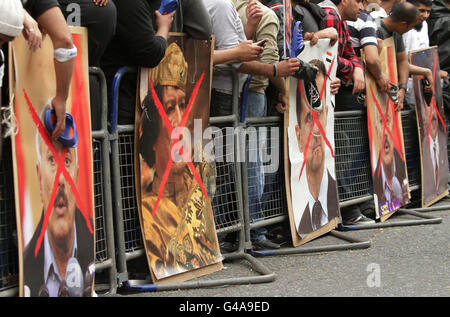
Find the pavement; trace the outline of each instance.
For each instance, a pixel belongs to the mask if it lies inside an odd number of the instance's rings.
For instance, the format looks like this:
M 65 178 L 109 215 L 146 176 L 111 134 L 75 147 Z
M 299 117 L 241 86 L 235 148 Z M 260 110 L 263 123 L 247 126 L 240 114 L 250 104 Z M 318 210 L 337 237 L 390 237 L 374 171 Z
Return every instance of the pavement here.
M 257 257 L 258 261 L 271 273 L 275 273 L 274 281 L 259 283 L 246 283 L 233 285 L 237 278 L 261 276 L 246 259 L 224 260 L 222 270 L 194 280 L 198 282 L 220 280 L 231 281 L 222 285 L 151 292 L 137 292 L 119 288 L 116 295 L 100 295 L 104 297 L 151 297 L 155 299 L 168 298 L 177 298 L 181 301 L 188 299 L 192 301 L 208 298 L 255 297 L 268 299 L 279 297 L 442 297 L 450 297 L 450 208 L 442 210 L 432 211 L 421 211 L 422 215 L 443 220 L 436 224 L 426 224 L 378 228 L 340 232 L 346 236 L 365 242 L 370 242 L 369 247 L 362 249 L 277 255 Z M 299 247 L 312 248 L 345 244 L 349 243 L 328 234 Z M 422 218 L 397 212 L 385 223 L 400 223 L 412 220 L 423 220 Z M 447 197 L 433 206 L 450 206 L 450 199 Z M 282 250 L 293 249 L 292 244 L 288 241 L 282 246 Z

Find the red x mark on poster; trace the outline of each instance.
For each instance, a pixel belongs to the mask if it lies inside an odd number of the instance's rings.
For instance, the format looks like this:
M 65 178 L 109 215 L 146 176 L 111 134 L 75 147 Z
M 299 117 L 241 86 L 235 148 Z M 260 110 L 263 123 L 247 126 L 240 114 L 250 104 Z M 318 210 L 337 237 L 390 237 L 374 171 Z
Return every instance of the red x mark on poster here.
M 169 134 L 171 136 L 174 129 L 164 109 L 154 88 L 153 84 L 151 80 L 149 80 L 150 87 L 153 100 L 160 116 Z M 177 128 L 181 128 L 185 127 L 187 120 L 192 109 L 199 90 L 199 89 L 204 77 L 205 73 L 204 71 L 201 76 L 197 82 L 193 90 L 192 94 L 190 98 L 187 106 L 183 114 L 180 124 Z M 162 197 L 171 169 L 173 162 L 173 156 L 171 155 L 166 167 L 161 184 L 159 190 L 157 199 L 153 208 L 152 215 L 154 216 L 158 207 L 160 201 Z M 200 186 L 205 197 L 208 198 L 208 196 L 205 189 L 200 176 L 198 174 L 192 162 L 191 157 L 184 151 L 182 147 L 179 150 L 194 176 L 195 179 Z M 171 150 L 171 154 L 175 149 L 175 145 L 178 143 L 175 143 Z M 177 137 L 176 141 L 179 142 L 179 137 Z
M 28 109 L 37 128 L 39 133 L 47 146 L 52 153 L 56 161 L 57 169 L 49 203 L 44 214 L 44 220 L 35 250 L 35 255 L 36 257 L 40 248 L 44 234 L 46 230 L 48 223 L 54 204 L 57 192 L 59 179 L 62 172 L 64 177 L 68 182 L 71 189 L 76 199 L 77 205 L 83 216 L 86 221 L 87 227 L 92 235 L 93 230 L 89 220 L 89 215 L 83 205 L 83 201 L 80 196 L 76 186 L 65 166 L 65 157 L 67 149 L 63 147 L 59 154 L 36 111 L 31 102 L 24 88 L 23 90 L 24 96 L 28 106 Z
M 445 134 L 446 132 L 447 134 L 445 122 L 441 116 L 439 111 L 436 105 L 435 98 L 435 85 L 432 85 L 432 98 L 430 104 L 430 110 L 428 122 L 427 141 L 427 143 L 429 143 L 430 129 L 433 111 L 437 111 L 436 112 L 443 126 Z M 435 54 L 435 57 L 433 71 L 433 80 L 436 80 L 436 76 L 437 58 L 438 54 Z
M 395 138 L 387 123 L 387 118 L 389 110 L 392 109 L 392 118 L 395 124 L 395 115 L 394 106 L 393 102 L 389 99 L 387 104 L 386 111 L 384 115 L 373 91 L 372 87 L 370 85 L 370 91 L 378 112 L 383 122 L 383 134 L 381 148 L 382 150 L 384 147 L 386 132 L 389 134 L 393 142 L 394 146 L 397 150 L 403 162 L 405 159 L 403 153 L 402 147 L 398 138 Z M 380 151 L 379 165 L 382 162 L 383 151 Z M 379 169 L 379 174 L 381 169 Z
M 317 125 L 324 140 L 330 150 L 332 156 L 334 159 L 334 152 L 331 145 L 321 124 L 318 118 L 318 112 L 312 110 L 312 120 L 310 130 L 305 147 L 303 164 L 302 165 L 299 177 L 300 180 L 304 167 L 306 163 L 306 158 L 308 151 L 310 141 L 314 125 Z M 326 84 L 331 72 L 335 59 L 334 57 L 329 68 L 327 74 L 324 79 L 323 85 L 320 92 L 320 99 L 322 100 L 323 95 L 325 91 Z M 306 100 L 305 94 L 302 86 L 300 80 L 298 80 L 298 88 L 300 91 L 302 97 Z

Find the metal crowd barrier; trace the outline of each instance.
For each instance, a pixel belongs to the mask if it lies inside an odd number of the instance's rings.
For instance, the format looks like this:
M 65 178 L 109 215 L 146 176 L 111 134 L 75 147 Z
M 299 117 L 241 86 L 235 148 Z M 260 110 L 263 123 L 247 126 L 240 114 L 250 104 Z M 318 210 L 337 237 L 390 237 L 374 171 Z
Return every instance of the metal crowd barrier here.
M 352 142 L 351 147 L 360 147 L 361 157 L 364 155 L 365 159 L 360 171 L 363 175 L 359 175 L 354 179 L 350 179 L 350 183 L 355 182 L 355 184 L 359 183 L 358 178 L 363 177 L 367 180 L 360 195 L 350 195 L 351 198 L 345 201 L 345 206 L 356 204 L 373 199 L 371 168 L 370 161 L 370 152 L 368 142 L 367 119 L 365 111 L 353 111 L 347 112 L 335 113 L 337 120 L 340 124 L 335 123 L 336 133 L 334 134 L 339 135 L 339 125 L 345 127 L 350 120 L 356 126 L 360 126 L 358 134 L 362 144 L 356 145 L 357 142 Z M 421 178 L 420 169 L 420 151 L 419 146 L 417 124 L 414 110 L 403 110 L 401 116 L 407 169 L 410 191 L 413 192 L 420 189 Z M 432 224 L 438 224 L 442 222 L 442 218 L 437 218 L 426 215 L 408 208 L 415 203 L 413 202 L 397 210 L 395 214 L 385 222 L 378 222 L 374 224 L 358 225 L 340 225 L 338 230 L 343 231 L 359 230 L 392 227 Z M 340 173 L 344 173 L 349 166 L 345 164 L 338 168 L 344 159 L 336 155 L 336 167 L 338 178 Z M 396 220 L 395 216 L 399 214 L 405 214 L 421 219 L 405 220 Z M 339 188 L 340 204 L 342 207 L 341 196 L 345 196 L 345 192 L 343 188 Z M 338 147 L 338 140 L 336 140 L 336 147 Z M 350 139 L 354 138 L 353 135 Z
M 122 67 L 116 74 L 112 86 L 111 123 L 110 136 L 111 144 L 112 180 L 113 188 L 117 258 L 118 283 L 128 291 L 137 292 L 156 291 L 204 287 L 271 282 L 275 279 L 275 275 L 256 259 L 244 252 L 245 233 L 243 220 L 240 175 L 239 165 L 226 161 L 216 165 L 218 185 L 216 185 L 216 197 L 213 198 L 212 205 L 216 223 L 217 235 L 237 232 L 239 244 L 238 248 L 235 252 L 224 254 L 224 261 L 241 259 L 250 263 L 251 268 L 260 275 L 255 276 L 208 280 L 196 280 L 179 283 L 154 284 L 148 280 L 134 280 L 130 278 L 128 262 L 134 259 L 142 258 L 144 266 L 148 268 L 143 244 L 135 192 L 134 169 L 134 125 L 117 125 L 117 110 L 120 82 L 125 74 L 137 74 L 137 69 L 132 67 Z M 233 94 L 235 113 L 229 116 L 210 118 L 210 126 L 221 126 L 222 135 L 227 139 L 228 127 L 236 127 L 238 122 L 237 113 L 238 94 Z M 237 80 L 236 73 L 232 71 L 235 88 L 237 92 Z M 222 191 L 223 196 L 217 194 Z M 227 67 L 227 72 L 231 69 Z
M 109 154 L 110 150 L 110 146 L 108 128 L 108 105 L 107 86 L 105 76 L 102 70 L 96 67 L 89 67 L 89 74 L 96 77 L 99 83 L 100 89 L 100 104 L 96 105 L 91 104 L 91 107 L 101 107 L 100 128 L 92 132 L 92 141 L 94 184 L 95 227 L 96 249 L 96 260 L 95 267 L 97 278 L 102 270 L 107 270 L 108 293 L 115 294 L 117 290 L 117 285 L 115 255 L 114 230 L 111 185 L 110 160 Z
M 99 80 L 101 91 L 101 105 L 92 105 L 102 108 L 101 129 L 92 132 L 93 169 L 94 177 L 94 192 L 96 251 L 96 271 L 108 270 L 107 281 L 108 286 L 106 292 L 114 294 L 117 289 L 113 222 L 111 201 L 109 162 L 109 142 L 107 128 L 107 101 L 106 82 L 102 71 L 98 68 L 90 67 L 88 72 Z M 16 222 L 13 179 L 12 170 L 12 155 L 10 137 L 5 142 L 0 167 L 0 296 L 18 296 L 19 270 L 16 229 Z
M 4 139 L 2 155 L 0 165 L 0 297 L 11 296 L 15 296 L 18 292 L 19 274 L 17 240 L 16 231 L 16 220 L 14 194 L 13 174 L 11 140 L 9 138 Z
M 289 229 L 289 216 L 287 207 L 284 168 L 284 154 L 283 145 L 284 123 L 283 118 L 279 116 L 271 116 L 273 117 L 255 118 L 246 118 L 244 124 L 247 129 L 266 127 L 268 136 L 264 138 L 267 144 L 267 148 L 260 149 L 265 153 L 279 154 L 279 164 L 280 168 L 275 172 L 264 174 L 265 183 L 260 205 L 262 211 L 253 216 L 250 215 L 250 209 L 257 209 L 257 206 L 251 206 L 259 200 L 253 196 L 255 191 L 248 185 L 250 183 L 255 183 L 248 177 L 249 171 L 251 175 L 255 174 L 252 170 L 254 164 L 249 165 L 246 159 L 242 164 L 243 176 L 242 181 L 244 185 L 243 195 L 244 199 L 245 213 L 248 220 L 245 224 L 248 224 L 246 231 L 247 235 L 247 252 L 255 256 L 270 256 L 275 255 L 298 254 L 344 250 L 364 249 L 370 247 L 371 241 L 363 241 L 338 232 L 334 229 L 322 237 L 326 239 L 330 236 L 346 241 L 348 243 L 333 244 L 311 247 L 304 245 L 297 247 L 286 247 L 282 246 L 280 249 L 268 250 L 254 250 L 251 243 L 250 235 L 251 230 L 263 227 L 267 228 L 276 224 L 280 224 L 287 225 Z M 279 131 L 279 135 L 272 135 L 270 128 L 276 128 L 272 131 Z M 255 149 L 250 141 L 249 146 L 249 153 Z

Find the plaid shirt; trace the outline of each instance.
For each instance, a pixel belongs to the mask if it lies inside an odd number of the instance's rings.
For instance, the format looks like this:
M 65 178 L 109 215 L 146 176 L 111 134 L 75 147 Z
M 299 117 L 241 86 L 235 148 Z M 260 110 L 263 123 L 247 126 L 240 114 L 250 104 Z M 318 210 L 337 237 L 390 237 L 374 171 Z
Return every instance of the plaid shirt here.
M 353 73 L 354 67 L 360 67 L 362 70 L 362 67 L 352 45 L 351 40 L 346 22 L 341 20 L 339 16 L 334 9 L 326 7 L 322 8 L 325 10 L 327 14 L 323 21 L 325 28 L 332 27 L 336 29 L 338 33 L 339 38 L 338 49 L 338 54 L 337 75 L 344 83 L 351 79 Z

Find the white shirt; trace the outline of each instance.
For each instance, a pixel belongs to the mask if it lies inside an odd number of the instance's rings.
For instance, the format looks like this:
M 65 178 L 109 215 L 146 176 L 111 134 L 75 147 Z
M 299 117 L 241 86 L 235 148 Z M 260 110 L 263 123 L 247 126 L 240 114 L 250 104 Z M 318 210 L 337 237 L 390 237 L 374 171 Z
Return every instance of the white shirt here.
M 436 184 L 436 177 L 434 172 L 436 167 L 436 163 L 437 164 L 439 163 L 435 161 L 437 160 L 435 159 L 439 160 L 439 152 L 438 133 L 435 140 L 433 140 L 431 135 L 429 135 L 430 152 L 431 156 L 432 163 L 433 167 L 433 178 Z M 436 146 L 436 155 L 435 157 L 434 150 L 434 146 Z
M 318 198 L 322 208 L 321 222 L 319 228 L 327 224 L 328 222 L 328 210 L 327 206 L 328 190 L 328 173 L 325 167 L 324 170 L 321 182 L 320 187 Z M 313 231 L 319 229 L 314 227 L 314 224 L 312 223 L 313 215 L 312 217 L 314 203 L 316 202 L 315 198 L 311 194 L 310 190 L 308 189 L 307 193 L 309 209 L 312 228 L 313 228 Z
M 370 12 L 370 15 L 375 19 L 381 17 L 379 18 L 383 18 L 388 17 L 388 15 L 385 10 L 381 7 L 379 8 L 381 9 L 374 11 Z
M 47 230 L 44 236 L 44 280 L 46 285 L 49 292 L 49 297 L 57 297 L 60 285 L 63 279 L 62 279 L 60 274 L 58 270 L 58 267 L 49 243 Z M 74 223 L 74 243 L 72 251 L 72 257 L 76 256 L 77 245 L 76 232 L 76 227 Z
M 244 27 L 234 4 L 231 0 L 202 0 L 211 18 L 213 33 L 215 36 L 215 50 L 220 50 L 233 48 L 239 45 L 240 42 L 246 40 L 244 29 Z M 231 94 L 232 90 L 232 82 L 230 74 L 222 74 L 214 69 L 211 87 L 219 91 Z M 241 92 L 248 75 L 242 73 L 238 73 L 239 83 L 239 91 Z M 232 63 L 233 68 L 237 69 L 241 66 L 241 62 Z
M 419 31 L 414 28 L 407 32 L 402 35 L 406 53 L 408 54 L 410 51 L 427 48 L 429 47 L 429 43 L 428 28 L 426 21 L 424 21 L 421 30 Z M 412 79 L 410 76 L 408 79 L 406 96 L 405 96 L 407 103 L 413 105 L 415 104 L 415 100 L 413 90 Z

